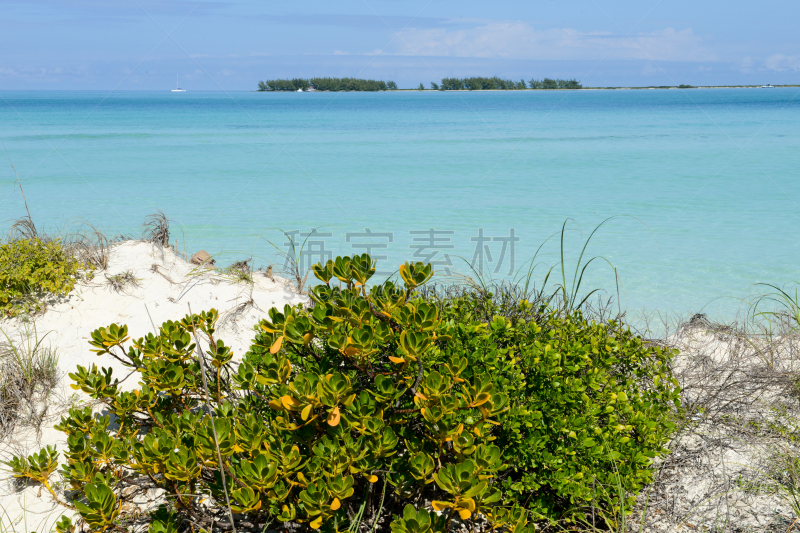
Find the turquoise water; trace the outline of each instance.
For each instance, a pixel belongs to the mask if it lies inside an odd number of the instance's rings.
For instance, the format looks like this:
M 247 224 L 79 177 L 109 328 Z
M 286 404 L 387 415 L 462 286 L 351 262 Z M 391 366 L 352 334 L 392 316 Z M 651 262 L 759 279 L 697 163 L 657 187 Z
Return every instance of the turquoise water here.
M 571 265 L 590 231 L 607 217 L 624 214 L 599 229 L 586 254 L 603 256 L 618 270 L 623 305 L 634 311 L 642 308 L 688 313 L 702 310 L 729 317 L 756 282 L 784 283 L 798 279 L 800 203 L 800 99 L 797 89 L 756 89 L 441 93 L 437 92 L 266 94 L 262 93 L 38 92 L 0 92 L 0 136 L 20 177 L 36 223 L 54 230 L 82 217 L 102 227 L 107 233 L 139 235 L 143 216 L 161 208 L 174 220 L 173 233 L 182 249 L 222 254 L 221 263 L 253 255 L 257 264 L 282 263 L 267 240 L 282 248 L 287 239 L 270 228 L 331 234 L 309 238 L 311 251 L 339 254 L 365 251 L 352 245 L 372 244 L 383 271 L 408 258 L 441 260 L 438 271 L 468 272 L 464 261 L 483 258 L 483 269 L 496 277 L 510 277 L 512 227 L 515 235 L 513 271 L 522 270 L 541 244 L 569 219 L 566 245 Z M 5 226 L 25 212 L 10 164 L 0 161 L 0 219 Z M 584 287 L 602 287 L 616 293 L 613 272 L 605 261 L 594 262 Z M 560 262 L 557 236 L 543 246 L 536 261 L 552 266 Z M 373 236 L 357 236 L 369 227 Z

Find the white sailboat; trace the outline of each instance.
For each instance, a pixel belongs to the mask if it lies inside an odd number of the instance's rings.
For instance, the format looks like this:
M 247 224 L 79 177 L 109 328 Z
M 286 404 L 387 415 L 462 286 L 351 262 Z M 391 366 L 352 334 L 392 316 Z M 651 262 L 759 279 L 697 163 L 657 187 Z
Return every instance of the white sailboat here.
M 186 90 L 179 87 L 178 84 L 178 75 L 176 75 L 176 88 L 171 90 L 171 92 L 186 92 Z

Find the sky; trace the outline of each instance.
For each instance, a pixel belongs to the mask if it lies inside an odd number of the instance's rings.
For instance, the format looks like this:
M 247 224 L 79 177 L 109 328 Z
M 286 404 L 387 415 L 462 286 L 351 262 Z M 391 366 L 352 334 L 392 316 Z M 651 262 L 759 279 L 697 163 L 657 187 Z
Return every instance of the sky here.
M 261 79 L 328 76 L 394 80 L 402 89 L 440 81 L 442 77 L 497 76 L 514 79 L 577 78 L 586 86 L 635 86 L 693 84 L 800 84 L 800 2 L 768 0 L 512 0 L 501 1 L 447 0 L 230 0 L 0 0 L 0 90 L 40 89 L 53 90 L 162 90 L 174 87 L 178 76 L 182 87 L 193 90 L 254 90 Z

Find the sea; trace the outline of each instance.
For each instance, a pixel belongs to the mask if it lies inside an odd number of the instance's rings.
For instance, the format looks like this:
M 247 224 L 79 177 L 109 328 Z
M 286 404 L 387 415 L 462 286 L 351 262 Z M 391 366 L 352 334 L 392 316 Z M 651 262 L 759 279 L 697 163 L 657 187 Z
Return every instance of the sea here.
M 376 279 L 392 276 L 403 261 L 433 262 L 438 283 L 520 283 L 555 290 L 561 283 L 580 296 L 604 297 L 628 312 L 689 317 L 698 312 L 725 321 L 746 315 L 753 297 L 772 290 L 766 283 L 793 291 L 800 261 L 800 89 L 794 88 L 687 89 L 472 92 L 404 91 L 374 93 L 144 92 L 0 92 L 0 231 L 26 213 L 24 199 L 38 228 L 57 234 L 88 222 L 112 237 L 140 238 L 145 217 L 161 209 L 171 220 L 171 241 L 188 255 L 202 249 L 215 256 L 219 267 L 249 258 L 254 267 L 287 268 L 290 253 L 305 272 L 311 264 L 341 255 L 369 253 L 378 261 Z

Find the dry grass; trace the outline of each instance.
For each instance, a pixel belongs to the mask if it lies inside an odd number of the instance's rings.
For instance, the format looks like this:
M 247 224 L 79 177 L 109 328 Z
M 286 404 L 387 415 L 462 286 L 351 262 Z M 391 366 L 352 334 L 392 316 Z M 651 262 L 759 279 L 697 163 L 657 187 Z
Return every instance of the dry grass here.
M 55 350 L 44 343 L 45 336 L 39 337 L 34 323 L 25 323 L 16 340 L 3 333 L 1 338 L 5 339 L 0 344 L 0 438 L 4 438 L 12 432 L 18 423 L 32 425 L 38 432 L 47 413 L 49 394 L 60 378 L 58 371 L 58 356 Z
M 746 319 L 743 323 L 728 325 L 711 322 L 705 315 L 696 315 L 689 320 L 670 327 L 665 323 L 666 335 L 654 341 L 681 350 L 674 363 L 674 373 L 682 388 L 682 410 L 676 414 L 679 431 L 669 446 L 671 453 L 660 462 L 654 483 L 642 495 L 634 516 L 642 519 L 643 531 L 769 532 L 787 531 L 800 525 L 800 478 L 800 395 L 797 388 L 800 375 L 800 331 L 787 315 L 769 321 Z
M 110 245 L 109 240 L 101 230 L 88 222 L 81 221 L 74 230 L 67 234 L 63 240 L 65 245 L 78 260 L 85 266 L 98 270 L 104 270 L 108 267 L 110 252 Z
M 254 283 L 253 276 L 253 271 L 251 266 L 252 258 L 249 259 L 237 261 L 232 264 L 223 270 L 223 272 L 231 276 L 236 283 L 247 283 L 252 284 Z
M 140 280 L 135 277 L 132 270 L 127 270 L 117 274 L 110 276 L 106 274 L 106 283 L 110 290 L 112 290 L 118 293 L 123 291 L 127 287 L 140 287 Z
M 15 221 L 10 227 L 8 233 L 8 240 L 11 241 L 36 238 L 39 234 L 32 220 L 28 215 Z
M 161 248 L 166 248 L 170 246 L 170 221 L 166 214 L 159 210 L 154 213 L 146 217 L 142 229 L 142 236 L 143 240 Z

